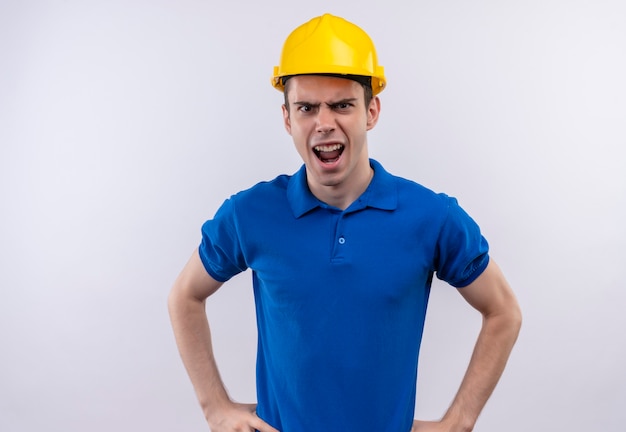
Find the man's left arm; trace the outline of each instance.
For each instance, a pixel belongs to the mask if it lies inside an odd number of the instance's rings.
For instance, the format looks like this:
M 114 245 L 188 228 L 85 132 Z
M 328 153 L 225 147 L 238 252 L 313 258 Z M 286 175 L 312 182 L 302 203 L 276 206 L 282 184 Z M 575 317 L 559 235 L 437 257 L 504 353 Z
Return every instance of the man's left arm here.
M 412 432 L 463 432 L 472 431 L 478 417 L 497 384 L 502 374 L 520 329 L 522 320 L 520 308 L 513 292 L 497 264 L 492 259 L 484 271 L 473 283 L 458 290 L 468 303 L 482 314 L 483 322 L 467 371 L 452 404 L 440 422 L 414 421 Z

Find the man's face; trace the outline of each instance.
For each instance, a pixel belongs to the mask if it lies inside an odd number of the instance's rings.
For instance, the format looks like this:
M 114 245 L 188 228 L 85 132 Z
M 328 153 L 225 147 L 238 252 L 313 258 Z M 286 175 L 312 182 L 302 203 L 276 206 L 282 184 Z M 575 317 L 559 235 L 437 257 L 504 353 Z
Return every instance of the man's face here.
M 283 113 L 285 128 L 292 137 L 296 147 L 306 166 L 308 183 L 313 193 L 320 198 L 319 191 L 332 189 L 338 192 L 349 192 L 353 188 L 358 188 L 365 177 L 369 183 L 370 170 L 366 136 L 368 131 L 374 127 L 378 118 L 380 103 L 377 97 L 373 98 L 368 107 L 365 107 L 363 86 L 352 80 L 333 77 L 309 75 L 291 77 L 288 84 L 288 92 L 289 110 L 283 105 Z

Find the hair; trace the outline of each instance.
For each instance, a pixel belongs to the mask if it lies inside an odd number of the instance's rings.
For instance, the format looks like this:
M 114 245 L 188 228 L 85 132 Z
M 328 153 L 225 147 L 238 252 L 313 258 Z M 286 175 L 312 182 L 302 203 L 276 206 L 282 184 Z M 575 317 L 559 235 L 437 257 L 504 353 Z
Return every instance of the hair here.
M 336 77 L 340 78 L 349 79 L 357 82 L 363 87 L 364 91 L 364 99 L 366 111 L 368 108 L 370 103 L 373 98 L 373 92 L 371 82 L 371 77 L 367 76 L 353 75 L 325 74 L 319 73 L 321 74 L 313 74 L 315 75 Z M 290 75 L 279 78 L 283 81 L 282 82 L 284 87 L 284 103 L 288 112 L 289 110 L 288 92 L 289 86 L 289 79 L 297 75 Z

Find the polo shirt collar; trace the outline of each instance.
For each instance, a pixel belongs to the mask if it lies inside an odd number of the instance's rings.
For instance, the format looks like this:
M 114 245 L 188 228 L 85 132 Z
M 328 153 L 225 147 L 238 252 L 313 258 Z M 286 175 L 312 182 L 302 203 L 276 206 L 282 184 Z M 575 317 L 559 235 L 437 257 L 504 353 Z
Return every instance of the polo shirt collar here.
M 366 207 L 371 207 L 386 210 L 395 210 L 397 207 L 398 197 L 397 186 L 393 176 L 384 169 L 380 163 L 373 159 L 370 159 L 370 165 L 374 170 L 374 176 L 368 187 L 358 200 L 349 207 L 346 211 L 356 211 Z M 287 199 L 296 218 L 300 217 L 312 210 L 318 207 L 328 207 L 310 192 L 307 182 L 305 165 L 303 165 L 290 179 L 287 188 Z

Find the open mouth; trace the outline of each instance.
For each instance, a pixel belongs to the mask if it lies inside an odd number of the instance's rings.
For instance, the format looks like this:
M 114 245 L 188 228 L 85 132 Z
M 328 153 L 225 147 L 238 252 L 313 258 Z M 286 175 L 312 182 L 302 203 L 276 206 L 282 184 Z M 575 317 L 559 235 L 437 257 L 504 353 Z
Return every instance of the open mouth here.
M 320 145 L 314 147 L 314 152 L 320 161 L 324 163 L 332 163 L 338 160 L 343 152 L 345 147 L 341 144 L 330 144 L 328 145 Z

